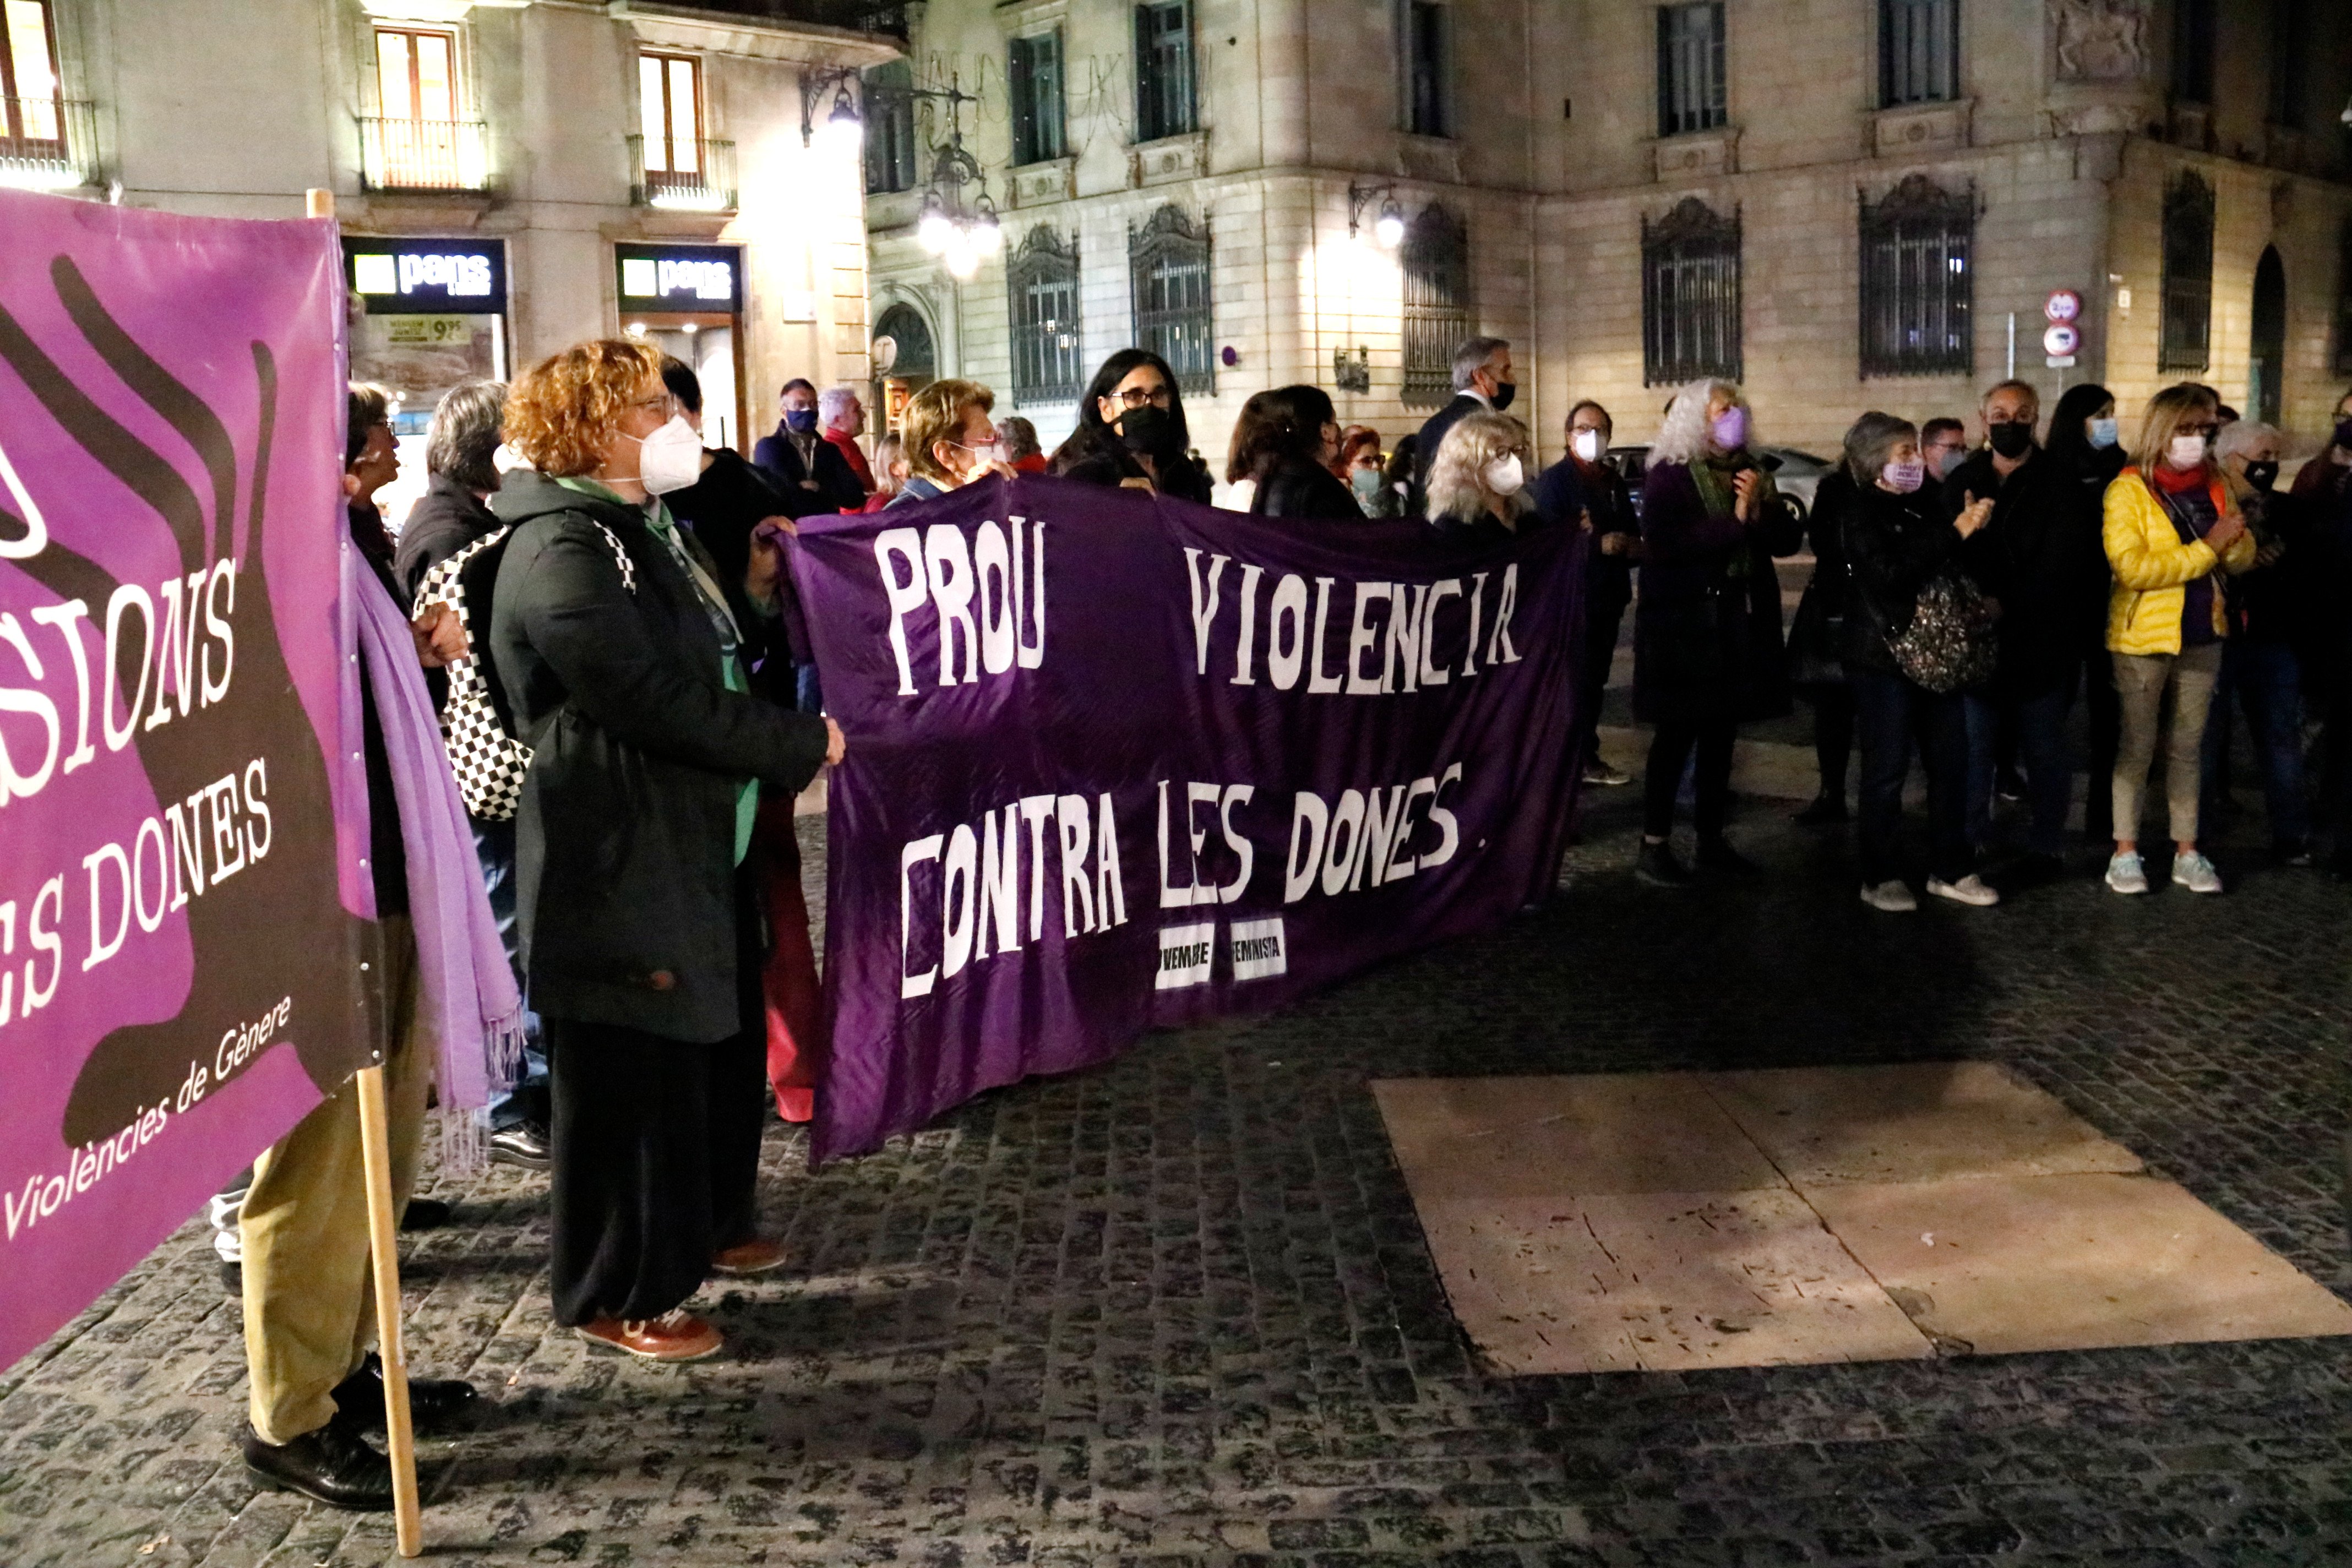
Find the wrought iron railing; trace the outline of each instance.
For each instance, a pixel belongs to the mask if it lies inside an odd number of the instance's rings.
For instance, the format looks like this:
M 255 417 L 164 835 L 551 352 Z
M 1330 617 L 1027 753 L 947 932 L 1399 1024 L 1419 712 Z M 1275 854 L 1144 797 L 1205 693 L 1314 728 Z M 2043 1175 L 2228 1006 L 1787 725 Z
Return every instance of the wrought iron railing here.
M 629 136 L 633 172 L 633 201 L 639 205 L 707 211 L 732 211 L 736 206 L 735 143 L 730 141 L 671 139 Z
M 0 185 L 40 189 L 68 189 L 98 184 L 92 106 L 89 102 L 49 98 L 0 97 Z
M 477 192 L 489 186 L 486 129 L 482 121 L 418 120 L 361 117 L 362 184 L 368 191 L 425 191 Z

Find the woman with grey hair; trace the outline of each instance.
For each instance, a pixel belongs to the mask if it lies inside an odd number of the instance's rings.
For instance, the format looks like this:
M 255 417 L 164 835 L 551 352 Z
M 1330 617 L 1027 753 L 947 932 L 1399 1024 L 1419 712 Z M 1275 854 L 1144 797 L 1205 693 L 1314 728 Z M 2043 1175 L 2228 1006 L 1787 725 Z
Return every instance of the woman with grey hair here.
M 1926 767 L 1931 850 L 1928 892 L 1963 905 L 1984 907 L 1998 903 L 2000 896 L 1974 872 L 1967 831 L 1968 735 L 1963 690 L 1932 690 L 1906 673 L 1893 646 L 1911 632 L 1924 597 L 1937 583 L 1961 574 L 1960 544 L 1985 526 L 1994 503 L 1969 498 L 1954 521 L 1945 523 L 1923 487 L 1927 472 L 1916 426 L 1885 413 L 1864 413 L 1844 437 L 1845 468 L 1858 494 L 1843 523 L 1852 582 L 1845 624 L 1845 661 L 1856 714 L 1861 755 L 1859 832 L 1863 901 L 1882 912 L 1915 911 L 1917 900 L 1895 867 L 1904 786 L 1916 734 Z
M 1775 492 L 1771 479 L 1749 452 L 1753 433 L 1747 402 L 1737 384 L 1704 378 L 1683 386 L 1671 403 L 1644 473 L 1642 508 L 1643 586 L 1636 610 L 1634 696 L 1635 715 L 1655 726 L 1645 773 L 1643 839 L 1635 875 L 1652 885 L 1680 888 L 1692 879 L 1669 845 L 1685 765 L 1694 766 L 1698 867 L 1727 875 L 1751 874 L 1756 868 L 1726 840 L 1732 752 L 1739 723 L 1788 712 L 1790 700 L 1782 637 L 1780 589 L 1772 558 L 1793 553 L 1802 542 L 1802 520 Z
M 406 601 L 413 601 L 425 574 L 437 563 L 501 525 L 484 502 L 501 484 L 494 456 L 502 443 L 501 419 L 508 389 L 504 382 L 478 381 L 463 384 L 446 393 L 436 405 L 426 433 L 427 490 L 411 508 L 401 532 L 394 561 L 394 574 Z
M 1535 509 L 1525 484 L 1531 448 L 1527 429 L 1517 418 L 1481 409 L 1459 419 L 1444 435 L 1432 461 L 1428 479 L 1428 520 L 1433 526 L 1455 537 L 1498 541 L 1516 531 Z

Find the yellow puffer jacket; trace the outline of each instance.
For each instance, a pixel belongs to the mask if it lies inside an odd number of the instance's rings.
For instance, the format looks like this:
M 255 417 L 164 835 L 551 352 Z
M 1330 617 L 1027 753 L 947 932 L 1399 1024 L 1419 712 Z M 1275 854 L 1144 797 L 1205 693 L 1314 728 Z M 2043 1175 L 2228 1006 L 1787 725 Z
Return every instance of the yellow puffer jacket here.
M 2104 500 L 2104 546 L 2113 574 L 2106 646 L 2111 652 L 2137 655 L 2179 654 L 2187 584 L 2221 569 L 2233 575 L 2252 568 L 2258 546 L 2251 531 L 2242 534 L 2220 554 L 2202 540 L 2183 544 L 2170 516 L 2137 468 L 2126 468 L 2105 489 Z M 2210 495 L 2221 516 L 2237 517 L 2240 509 L 2219 477 L 2211 481 Z M 2210 600 L 2216 637 L 2226 636 L 2227 625 L 2221 594 L 2217 592 Z

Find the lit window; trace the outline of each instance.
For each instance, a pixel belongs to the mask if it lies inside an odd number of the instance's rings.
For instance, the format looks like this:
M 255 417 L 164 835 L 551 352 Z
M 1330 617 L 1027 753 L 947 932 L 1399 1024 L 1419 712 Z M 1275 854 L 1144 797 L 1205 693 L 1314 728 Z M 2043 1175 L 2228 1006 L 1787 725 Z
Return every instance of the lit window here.
M 488 181 L 479 124 L 462 120 L 456 34 L 444 30 L 403 26 L 380 26 L 374 30 L 376 117 L 363 121 L 362 175 L 368 188 L 480 189 Z
M 1973 371 L 1972 280 L 1968 268 L 1975 221 L 1975 191 L 1947 192 L 1924 175 L 1912 175 L 1877 204 L 1864 201 L 1861 209 L 1861 374 L 1865 377 L 1967 374 Z
M 698 175 L 702 170 L 701 108 L 699 62 L 693 58 L 646 53 L 640 55 L 640 111 L 646 170 L 649 177 L 658 174 Z
M 375 34 L 380 110 L 385 120 L 447 123 L 457 120 L 454 62 L 454 37 L 443 32 L 379 26 Z
M 63 140 L 62 110 L 47 5 L 41 0 L 5 0 L 5 27 L 0 27 L 0 132 L 9 144 L 37 143 L 60 152 Z

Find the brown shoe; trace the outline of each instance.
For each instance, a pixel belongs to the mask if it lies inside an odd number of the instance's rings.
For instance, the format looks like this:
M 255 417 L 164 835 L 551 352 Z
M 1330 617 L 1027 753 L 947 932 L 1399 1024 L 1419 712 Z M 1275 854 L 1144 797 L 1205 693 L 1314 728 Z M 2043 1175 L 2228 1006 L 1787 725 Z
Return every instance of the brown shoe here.
M 720 1250 L 714 1256 L 711 1267 L 714 1273 L 724 1277 L 743 1278 L 769 1273 L 785 1267 L 791 1260 L 790 1255 L 782 1245 L 772 1240 L 755 1239 Z
M 717 1354 L 723 1347 L 723 1337 L 711 1324 L 680 1308 L 651 1320 L 620 1320 L 604 1316 L 575 1329 L 575 1334 L 591 1344 L 616 1349 L 640 1359 L 663 1363 L 698 1361 Z

